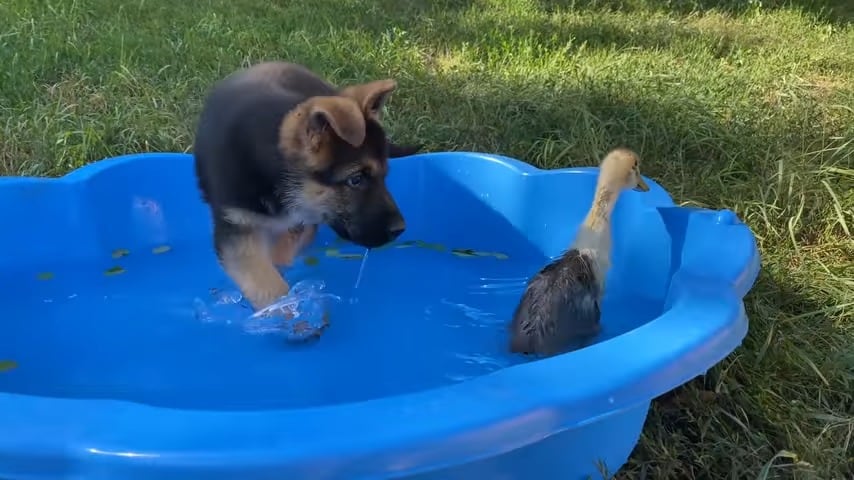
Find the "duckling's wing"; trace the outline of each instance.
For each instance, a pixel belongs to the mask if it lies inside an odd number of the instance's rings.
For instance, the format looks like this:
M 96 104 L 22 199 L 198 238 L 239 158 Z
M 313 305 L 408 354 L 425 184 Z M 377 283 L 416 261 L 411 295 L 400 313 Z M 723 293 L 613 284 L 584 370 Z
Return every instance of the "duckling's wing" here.
M 571 339 L 593 335 L 600 331 L 601 308 L 600 301 L 602 293 L 596 263 L 596 259 L 589 254 L 574 249 L 565 253 L 559 262 L 560 273 L 555 277 L 560 284 L 559 289 L 563 294 L 560 302 L 556 303 L 557 310 L 555 314 L 558 319 L 557 325 L 563 330 L 559 336 Z
M 560 286 L 556 279 L 558 262 L 554 261 L 544 267 L 530 279 L 515 310 L 510 325 L 511 351 L 519 353 L 547 353 L 557 330 L 555 305 L 560 302 L 561 295 Z
M 595 259 L 576 250 L 571 250 L 558 259 L 547 264 L 529 282 L 515 311 L 511 326 L 511 352 L 551 354 L 580 347 L 585 339 L 599 332 L 600 308 L 599 304 L 600 292 Z

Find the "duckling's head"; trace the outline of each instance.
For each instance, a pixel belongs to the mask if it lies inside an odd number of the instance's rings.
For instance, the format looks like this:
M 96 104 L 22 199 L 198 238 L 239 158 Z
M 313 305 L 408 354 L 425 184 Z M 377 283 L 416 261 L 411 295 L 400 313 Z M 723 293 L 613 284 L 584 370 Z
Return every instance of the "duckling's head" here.
M 639 156 L 633 151 L 627 148 L 618 148 L 609 152 L 602 161 L 600 167 L 599 181 L 600 185 L 609 187 L 614 190 L 630 189 L 645 192 L 650 189 L 643 179 L 639 171 Z

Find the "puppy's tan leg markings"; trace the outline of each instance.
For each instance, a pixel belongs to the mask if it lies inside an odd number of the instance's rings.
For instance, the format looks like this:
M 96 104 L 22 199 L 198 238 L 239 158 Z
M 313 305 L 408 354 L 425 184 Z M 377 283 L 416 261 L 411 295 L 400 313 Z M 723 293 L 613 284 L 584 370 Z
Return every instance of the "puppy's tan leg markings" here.
M 295 247 L 297 236 L 297 234 L 291 231 L 288 231 L 277 236 L 272 247 L 272 253 L 273 263 L 278 266 L 291 266 L 296 255 Z
M 288 293 L 289 286 L 274 265 L 268 240 L 262 232 L 254 231 L 237 235 L 229 240 L 222 250 L 221 256 L 223 267 L 240 289 L 256 310 L 262 309 Z
M 305 248 L 313 242 L 316 236 L 318 225 L 310 225 L 305 227 L 303 231 L 299 236 L 296 249 L 296 253 L 298 254 Z
M 308 245 L 314 240 L 317 229 L 317 225 L 310 225 L 298 229 L 290 230 L 278 236 L 274 245 L 272 254 L 274 263 L 280 266 L 291 266 L 296 256 Z

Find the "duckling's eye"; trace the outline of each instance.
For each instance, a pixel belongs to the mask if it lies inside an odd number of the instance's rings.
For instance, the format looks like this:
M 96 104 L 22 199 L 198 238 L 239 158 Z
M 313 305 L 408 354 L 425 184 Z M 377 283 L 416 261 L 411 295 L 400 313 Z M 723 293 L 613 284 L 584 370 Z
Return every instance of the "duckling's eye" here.
M 365 176 L 363 172 L 358 172 L 346 178 L 345 183 L 348 187 L 357 188 L 363 184 L 365 180 Z

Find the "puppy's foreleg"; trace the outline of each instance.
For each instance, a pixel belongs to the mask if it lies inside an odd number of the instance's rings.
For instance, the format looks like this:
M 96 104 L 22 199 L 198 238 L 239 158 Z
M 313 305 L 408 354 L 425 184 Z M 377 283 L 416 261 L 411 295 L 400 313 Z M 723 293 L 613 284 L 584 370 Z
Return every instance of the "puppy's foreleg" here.
M 275 266 L 272 259 L 268 234 L 262 231 L 219 224 L 215 230 L 215 238 L 217 254 L 222 265 L 226 272 L 238 286 L 244 296 L 256 310 L 264 308 L 289 292 L 289 286 Z
M 314 241 L 317 230 L 317 225 L 308 225 L 291 230 L 278 236 L 273 247 L 273 260 L 276 265 L 283 266 L 291 266 L 296 256 L 307 246 Z

